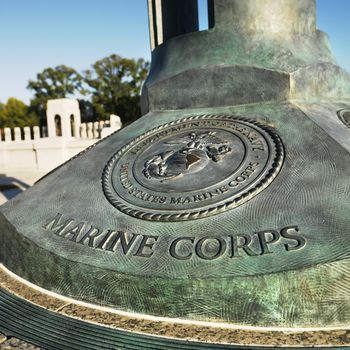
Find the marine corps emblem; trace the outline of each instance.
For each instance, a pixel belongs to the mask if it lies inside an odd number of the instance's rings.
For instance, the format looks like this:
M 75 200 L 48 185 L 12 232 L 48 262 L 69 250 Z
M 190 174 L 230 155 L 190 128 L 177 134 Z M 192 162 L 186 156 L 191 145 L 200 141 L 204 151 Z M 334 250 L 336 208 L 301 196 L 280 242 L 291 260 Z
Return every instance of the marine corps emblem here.
M 217 133 L 212 131 L 206 133 L 198 134 L 194 132 L 190 133 L 181 140 L 176 140 L 168 144 L 178 146 L 182 147 L 178 150 L 171 150 L 163 153 L 157 154 L 145 163 L 145 167 L 143 173 L 148 179 L 157 178 L 161 181 L 172 179 L 183 174 L 200 172 L 210 161 L 218 162 L 222 160 L 228 152 L 231 152 L 231 148 L 226 145 L 227 141 L 224 141 L 214 135 Z
M 130 215 L 147 220 L 164 221 L 179 221 L 203 218 L 239 206 L 256 195 L 269 185 L 279 172 L 283 161 L 283 146 L 275 131 L 254 121 L 233 116 L 217 115 L 191 116 L 190 117 L 166 124 L 149 131 L 133 140 L 119 151 L 115 153 L 106 166 L 103 175 L 103 189 L 108 200 L 118 209 Z

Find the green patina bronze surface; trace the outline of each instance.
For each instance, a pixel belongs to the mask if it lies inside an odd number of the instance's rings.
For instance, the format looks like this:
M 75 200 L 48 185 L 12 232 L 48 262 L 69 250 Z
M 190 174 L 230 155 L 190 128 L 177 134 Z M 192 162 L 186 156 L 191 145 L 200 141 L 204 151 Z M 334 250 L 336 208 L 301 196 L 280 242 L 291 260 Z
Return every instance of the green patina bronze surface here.
M 350 102 L 350 79 L 348 73 L 337 66 L 331 55 L 325 34 L 316 29 L 315 1 L 214 0 L 210 5 L 211 30 L 192 33 L 196 23 L 190 21 L 180 30 L 176 25 L 160 28 L 150 22 L 154 46 L 151 72 L 143 88 L 142 103 L 146 114 L 139 120 L 105 139 L 38 182 L 33 187 L 0 208 L 1 262 L 14 273 L 46 289 L 77 299 L 136 313 L 198 321 L 229 322 L 238 326 L 346 328 L 350 326 L 350 137 L 348 121 Z M 183 6 L 163 1 L 163 17 L 174 6 Z M 150 12 L 159 12 L 159 2 L 150 1 Z M 162 32 L 166 41 L 160 42 Z

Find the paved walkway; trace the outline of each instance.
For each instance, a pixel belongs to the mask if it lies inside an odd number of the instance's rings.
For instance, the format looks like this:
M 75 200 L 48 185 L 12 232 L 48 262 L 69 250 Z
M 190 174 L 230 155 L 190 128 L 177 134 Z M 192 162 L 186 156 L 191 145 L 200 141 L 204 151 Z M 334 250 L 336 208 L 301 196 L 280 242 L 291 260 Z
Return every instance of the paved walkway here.
M 27 171 L 22 169 L 20 170 L 13 169 L 11 170 L 4 170 L 0 169 L 0 205 L 4 203 L 18 194 L 24 191 L 35 183 L 40 178 L 46 174 L 42 171 L 29 170 Z

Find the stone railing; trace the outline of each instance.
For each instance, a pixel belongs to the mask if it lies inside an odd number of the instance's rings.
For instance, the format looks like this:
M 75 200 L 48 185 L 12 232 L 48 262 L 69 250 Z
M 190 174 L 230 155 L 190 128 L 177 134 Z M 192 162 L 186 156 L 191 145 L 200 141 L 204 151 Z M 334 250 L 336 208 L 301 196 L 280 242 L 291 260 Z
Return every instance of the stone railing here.
M 0 129 L 0 142 L 9 142 L 28 141 L 35 140 L 39 139 L 43 137 L 47 137 L 47 128 L 45 127 L 41 127 L 37 126 L 31 127 L 27 126 L 23 128 L 17 127 L 16 127 L 12 129 L 10 128 L 6 128 Z
M 111 115 L 109 121 L 100 121 L 84 123 L 80 123 L 80 136 L 75 138 L 88 139 L 100 139 L 121 128 L 122 125 L 119 116 Z M 15 142 L 36 140 L 48 137 L 47 127 L 43 126 L 43 127 L 36 126 L 32 127 L 27 126 L 23 128 L 18 127 L 12 128 L 6 128 L 0 129 L 0 142 Z
M 101 138 L 101 132 L 104 126 L 104 122 L 102 121 L 95 121 L 97 122 L 81 123 L 80 128 L 80 138 L 89 139 L 97 139 Z
M 80 132 L 79 137 L 61 137 L 63 136 L 48 137 L 47 129 L 37 127 L 39 126 L 21 128 L 17 127 L 13 129 L 8 128 L 0 129 L 0 169 L 4 171 L 15 168 L 20 169 L 49 171 L 51 170 L 91 145 L 97 140 L 105 137 L 121 128 L 120 118 L 112 115 L 109 121 L 89 123 L 82 123 L 79 128 Z
M 98 139 L 103 138 L 115 131 L 119 130 L 122 126 L 121 122 L 120 117 L 115 115 L 111 115 L 109 121 L 100 121 L 85 123 L 81 123 L 80 128 L 80 138 L 85 139 Z

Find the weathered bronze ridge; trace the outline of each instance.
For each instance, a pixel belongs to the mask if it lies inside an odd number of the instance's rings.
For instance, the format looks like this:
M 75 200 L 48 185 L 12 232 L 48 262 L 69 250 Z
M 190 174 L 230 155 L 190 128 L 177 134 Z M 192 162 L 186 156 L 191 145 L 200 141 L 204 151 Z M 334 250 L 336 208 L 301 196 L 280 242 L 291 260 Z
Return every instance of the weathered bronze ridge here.
M 134 349 L 232 349 L 323 346 L 346 349 L 350 346 L 350 75 L 337 65 L 330 51 L 326 35 L 316 28 L 316 0 L 209 0 L 209 30 L 198 31 L 197 3 L 193 0 L 149 0 L 152 64 L 141 98 L 144 116 L 133 124 L 105 139 L 57 169 L 24 193 L 0 208 L 1 253 L 3 288 L 0 297 L 0 330 L 8 334 L 15 334 L 50 349 L 107 348 L 107 344 Z M 57 332 L 55 342 L 41 329 L 45 315 Z M 28 335 L 30 326 L 38 330 L 34 338 Z M 99 325 L 92 329 L 86 320 L 92 320 Z M 76 323 L 81 332 L 65 325 Z M 98 309 L 97 304 L 114 309 Z

